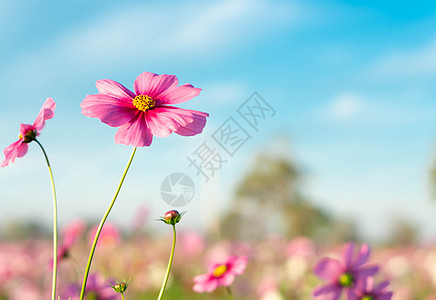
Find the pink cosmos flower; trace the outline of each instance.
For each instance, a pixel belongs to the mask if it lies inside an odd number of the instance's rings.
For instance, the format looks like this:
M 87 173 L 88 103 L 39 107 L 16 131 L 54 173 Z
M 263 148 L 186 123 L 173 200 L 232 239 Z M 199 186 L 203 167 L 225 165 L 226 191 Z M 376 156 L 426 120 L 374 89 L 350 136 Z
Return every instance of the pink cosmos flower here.
M 315 288 L 313 295 L 316 297 L 322 297 L 322 299 L 335 300 L 339 299 L 343 289 L 344 290 L 349 300 L 354 294 L 355 290 L 360 283 L 358 282 L 361 281 L 366 280 L 367 277 L 375 275 L 378 271 L 378 266 L 372 265 L 365 265 L 369 258 L 370 254 L 370 247 L 365 244 L 362 245 L 359 253 L 355 259 L 353 259 L 354 245 L 353 243 L 347 243 L 344 248 L 343 253 L 343 262 L 336 259 L 326 258 L 321 259 L 314 268 L 314 273 L 320 277 L 328 281 L 328 283 L 324 285 Z
M 68 224 L 62 231 L 63 240 L 59 248 L 58 247 L 57 260 L 58 262 L 65 258 L 69 257 L 69 252 L 72 246 L 79 237 L 84 231 L 86 227 L 85 221 L 80 220 L 74 220 Z M 53 259 L 51 259 L 50 264 L 51 268 L 53 265 Z
M 106 300 L 114 300 L 118 298 L 118 296 L 108 284 L 104 277 L 99 273 L 94 273 L 89 275 L 85 292 L 85 299 Z M 72 285 L 67 287 L 65 293 L 67 297 L 61 299 L 65 299 L 78 300 L 79 298 L 80 290 L 80 286 L 76 285 Z
M 17 157 L 22 157 L 27 153 L 28 147 L 28 143 L 34 140 L 38 136 L 45 125 L 45 121 L 49 119 L 53 118 L 56 105 L 52 98 L 48 97 L 43 105 L 34 122 L 32 125 L 26 124 L 20 124 L 19 134 L 19 140 L 13 143 L 7 147 L 4 151 L 5 158 L 1 164 L 1 167 L 5 167 L 11 163 L 13 163 Z
M 373 277 L 369 277 L 365 280 L 359 281 L 353 294 L 347 300 L 391 300 L 393 294 L 391 291 L 387 291 L 387 286 L 388 288 L 389 283 L 388 281 L 384 281 L 375 286 Z
M 97 245 L 101 245 L 107 247 L 113 246 L 119 244 L 121 241 L 121 235 L 118 228 L 113 224 L 109 223 L 106 223 L 101 232 L 99 238 Z M 92 244 L 95 237 L 95 235 L 98 229 L 98 225 L 94 225 L 89 231 L 88 236 L 88 241 L 91 245 Z
M 236 275 L 241 275 L 245 270 L 247 263 L 247 257 L 245 256 L 240 257 L 230 256 L 225 262 L 212 264 L 209 268 L 209 273 L 200 275 L 194 277 L 194 283 L 193 290 L 198 293 L 207 292 L 211 292 L 220 286 L 230 286 L 234 280 Z
M 95 83 L 100 94 L 87 95 L 81 104 L 82 114 L 88 117 L 97 118 L 112 127 L 120 127 L 115 135 L 115 142 L 136 147 L 150 146 L 154 135 L 160 137 L 166 137 L 173 132 L 183 136 L 191 136 L 201 133 L 206 123 L 206 118 L 209 114 L 203 112 L 178 108 L 171 105 L 185 102 L 200 94 L 201 89 L 195 88 L 190 84 L 178 85 L 177 76 L 164 74 L 160 75 L 148 72 L 144 72 L 137 77 L 134 83 L 134 93 L 119 83 L 111 80 L 100 80 Z

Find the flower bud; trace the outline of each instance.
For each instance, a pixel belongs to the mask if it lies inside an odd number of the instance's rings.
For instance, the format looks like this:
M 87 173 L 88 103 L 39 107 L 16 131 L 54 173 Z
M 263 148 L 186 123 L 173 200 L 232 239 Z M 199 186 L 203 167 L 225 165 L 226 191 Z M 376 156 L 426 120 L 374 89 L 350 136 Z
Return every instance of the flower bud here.
M 180 221 L 185 212 L 180 213 L 176 210 L 171 210 L 167 212 L 166 212 L 164 216 L 160 220 L 167 224 L 172 225 L 174 225 Z
M 118 283 L 118 281 L 115 285 L 109 284 L 114 290 L 115 292 L 122 293 L 126 290 L 128 285 L 126 284 L 128 283 L 124 282 Z

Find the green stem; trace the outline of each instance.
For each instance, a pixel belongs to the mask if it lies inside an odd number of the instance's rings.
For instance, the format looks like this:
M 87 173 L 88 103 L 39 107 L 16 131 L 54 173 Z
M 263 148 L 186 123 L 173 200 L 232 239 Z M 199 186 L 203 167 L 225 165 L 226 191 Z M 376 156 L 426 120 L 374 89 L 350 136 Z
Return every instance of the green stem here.
M 231 286 L 227 286 L 226 288 L 228 295 L 229 299 L 234 300 L 230 287 Z
M 94 239 L 89 256 L 83 280 L 82 285 L 80 296 L 80 300 L 84 299 L 87 280 L 89 273 L 93 257 L 99 236 L 101 232 L 105 222 L 116 200 L 120 190 L 123 183 L 132 161 L 135 154 L 137 148 L 135 147 L 132 152 L 130 158 L 126 167 L 114 196 L 107 210 L 102 219 L 95 235 Z
M 176 233 L 175 224 L 172 224 L 173 230 L 173 240 L 171 252 L 167 268 L 164 280 L 158 297 L 158 300 L 161 300 L 168 281 L 174 255 L 175 250 L 176 238 Z
M 123 293 L 121 293 L 122 300 L 126 300 L 125 299 L 123 295 Z
M 48 157 L 41 143 L 36 139 L 34 139 L 36 143 L 40 146 L 45 157 L 49 172 L 51 181 L 53 198 L 53 264 L 52 287 L 52 300 L 56 300 L 56 296 L 57 274 L 57 202 L 55 186 L 54 179 L 51 167 L 49 161 Z

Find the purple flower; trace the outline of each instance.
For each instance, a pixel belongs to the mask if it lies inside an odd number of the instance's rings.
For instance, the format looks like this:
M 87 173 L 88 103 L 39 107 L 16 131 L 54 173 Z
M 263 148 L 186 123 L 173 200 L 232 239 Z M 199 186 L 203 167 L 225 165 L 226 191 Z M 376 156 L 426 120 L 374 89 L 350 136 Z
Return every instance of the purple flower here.
M 374 285 L 374 277 L 369 277 L 364 280 L 358 282 L 355 291 L 354 289 L 354 294 L 350 296 L 349 300 L 391 300 L 393 294 L 391 291 L 387 291 L 387 286 L 388 288 L 389 283 L 388 281 L 384 281 L 375 286 Z
M 343 290 L 346 294 L 348 299 L 354 296 L 356 288 L 360 285 L 360 281 L 364 281 L 368 277 L 375 275 L 378 271 L 378 266 L 374 265 L 365 265 L 370 255 L 370 247 L 366 244 L 362 245 L 356 258 L 353 260 L 354 244 L 352 243 L 348 243 L 344 246 L 342 261 L 330 258 L 322 258 L 317 264 L 314 269 L 314 273 L 323 279 L 327 280 L 328 283 L 315 288 L 313 292 L 313 296 L 329 300 L 335 300 L 339 299 Z

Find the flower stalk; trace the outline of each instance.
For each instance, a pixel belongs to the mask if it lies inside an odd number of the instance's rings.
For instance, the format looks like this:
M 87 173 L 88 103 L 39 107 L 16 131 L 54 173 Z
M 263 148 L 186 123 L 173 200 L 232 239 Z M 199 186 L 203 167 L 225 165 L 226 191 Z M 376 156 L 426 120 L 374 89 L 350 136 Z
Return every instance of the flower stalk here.
M 53 264 L 52 287 L 52 295 L 51 299 L 56 300 L 56 295 L 57 275 L 57 243 L 58 245 L 57 238 L 58 235 L 57 230 L 57 200 L 55 187 L 54 178 L 49 160 L 44 148 L 40 142 L 36 138 L 32 138 L 40 147 L 44 155 L 48 168 L 51 182 L 53 199 Z
M 117 189 L 113 198 L 109 206 L 100 223 L 94 238 L 91 248 L 87 263 L 83 280 L 82 285 L 80 296 L 80 300 L 83 300 L 85 295 L 86 285 L 91 265 L 94 254 L 99 237 L 102 230 L 105 222 L 109 215 L 114 205 L 121 188 L 130 166 L 133 160 L 133 158 L 136 152 L 137 147 L 134 147 L 127 165 L 124 171 Z
M 167 268 L 163 283 L 158 297 L 158 300 L 161 300 L 168 281 L 174 256 L 176 241 L 176 233 L 175 224 L 171 224 L 173 229 L 173 239 L 171 252 Z
M 234 300 L 230 286 L 227 286 L 226 288 L 228 296 L 228 297 L 230 300 Z

